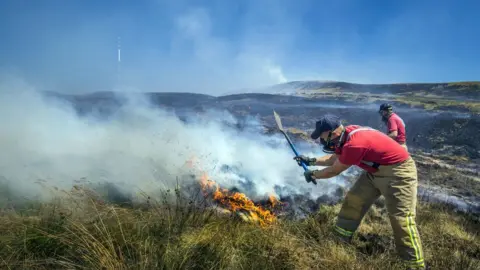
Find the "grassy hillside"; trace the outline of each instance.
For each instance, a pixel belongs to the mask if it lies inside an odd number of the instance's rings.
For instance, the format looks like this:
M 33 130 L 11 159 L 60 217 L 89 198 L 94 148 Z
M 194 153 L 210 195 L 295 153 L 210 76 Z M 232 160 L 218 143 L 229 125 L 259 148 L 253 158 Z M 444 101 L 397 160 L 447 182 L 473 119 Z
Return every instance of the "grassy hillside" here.
M 341 92 L 360 93 L 383 94 L 406 95 L 418 94 L 439 96 L 446 97 L 457 97 L 471 99 L 480 99 L 480 81 L 464 82 L 425 83 L 405 83 L 383 84 L 362 84 L 334 81 L 328 81 L 324 82 L 320 81 L 293 81 L 280 85 L 274 86 L 274 89 L 294 89 L 298 91 L 307 91 L 324 90 Z
M 428 110 L 455 111 L 476 113 L 480 113 L 480 81 L 468 82 L 424 83 L 371 84 L 360 84 L 344 82 L 330 81 L 294 81 L 273 86 L 269 91 L 276 93 L 284 93 L 293 94 L 297 96 L 323 100 L 326 101 L 348 101 L 366 103 L 373 103 L 390 102 L 400 106 L 420 108 Z
M 330 230 L 340 206 L 325 206 L 305 220 L 295 221 L 279 220 L 268 226 L 263 227 L 251 222 L 246 222 L 235 215 L 228 214 L 203 207 L 200 201 L 191 201 L 177 193 L 177 203 L 157 202 L 150 200 L 146 204 L 127 207 L 106 203 L 85 190 L 77 190 L 76 194 L 62 200 L 45 204 L 33 203 L 16 210 L 3 210 L 0 216 L 0 267 L 4 269 L 213 269 L 403 269 L 395 254 L 390 226 L 387 215 L 379 202 L 367 215 L 352 245 L 337 243 Z M 424 244 L 426 259 L 433 269 L 480 269 L 480 247 L 479 224 L 473 217 L 455 213 L 445 207 L 421 204 L 418 211 L 418 225 Z

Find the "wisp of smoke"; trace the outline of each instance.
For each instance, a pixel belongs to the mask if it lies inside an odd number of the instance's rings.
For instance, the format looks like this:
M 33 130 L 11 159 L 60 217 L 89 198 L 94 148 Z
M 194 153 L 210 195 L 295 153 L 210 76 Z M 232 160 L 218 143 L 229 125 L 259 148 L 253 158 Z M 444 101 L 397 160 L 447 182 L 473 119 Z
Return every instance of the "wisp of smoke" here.
M 158 108 L 139 96 L 123 96 L 128 102 L 121 107 L 114 116 L 107 121 L 100 121 L 94 117 L 79 117 L 71 104 L 60 100 L 48 100 L 32 87 L 21 81 L 7 80 L 0 83 L 0 121 L 2 125 L 0 136 L 0 181 L 16 196 L 31 198 L 48 199 L 50 195 L 36 181 L 41 180 L 48 186 L 69 190 L 78 180 L 83 179 L 91 183 L 107 183 L 115 185 L 122 192 L 133 195 L 143 192 L 173 188 L 179 180 L 183 186 L 198 179 L 181 176 L 206 173 L 223 188 L 237 188 L 253 199 L 262 197 L 271 192 L 281 196 L 303 194 L 316 198 L 329 193 L 346 184 L 342 177 L 321 181 L 315 187 L 303 179 L 303 169 L 294 162 L 292 153 L 282 135 L 267 136 L 261 133 L 261 126 L 254 118 L 248 121 L 248 127 L 241 130 L 235 128 L 236 119 L 226 112 L 210 111 L 201 118 L 192 116 L 188 121 L 181 121 L 172 113 Z M 319 155 L 312 150 L 305 150 L 304 154 Z M 187 166 L 190 161 L 194 166 Z

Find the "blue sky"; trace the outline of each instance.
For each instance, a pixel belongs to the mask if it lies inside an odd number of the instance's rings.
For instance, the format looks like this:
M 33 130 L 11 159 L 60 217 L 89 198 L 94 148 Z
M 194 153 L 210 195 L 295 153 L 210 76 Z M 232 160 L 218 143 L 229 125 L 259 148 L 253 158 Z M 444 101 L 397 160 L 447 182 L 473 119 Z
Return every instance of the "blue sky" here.
M 184 91 L 216 94 L 244 88 L 263 86 L 293 80 L 338 80 L 363 83 L 418 82 L 480 80 L 480 16 L 480 1 L 438 1 L 298 0 L 201 0 L 195 1 L 173 0 L 55 0 L 1 0 L 0 5 L 0 70 L 2 74 L 15 74 L 40 88 L 61 91 L 86 91 L 109 90 L 117 86 L 117 37 L 121 37 L 122 56 L 121 71 L 121 84 L 142 91 Z

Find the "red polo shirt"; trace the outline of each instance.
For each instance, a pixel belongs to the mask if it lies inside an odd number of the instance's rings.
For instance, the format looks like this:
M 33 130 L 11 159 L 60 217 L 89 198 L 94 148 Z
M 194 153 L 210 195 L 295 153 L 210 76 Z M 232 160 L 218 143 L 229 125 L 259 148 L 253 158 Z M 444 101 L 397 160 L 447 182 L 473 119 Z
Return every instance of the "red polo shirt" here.
M 345 127 L 345 134 L 346 138 L 343 147 L 335 149 L 335 151 L 340 162 L 347 165 L 355 165 L 369 172 L 373 173 L 377 171 L 377 170 L 361 162 L 361 161 L 374 162 L 383 165 L 392 165 L 407 160 L 410 156 L 407 150 L 400 145 L 385 134 L 377 130 L 360 130 L 353 132 L 355 129 L 366 128 L 356 125 L 350 125 Z
M 398 143 L 403 144 L 406 142 L 406 133 L 404 121 L 396 114 L 392 113 L 388 119 L 387 124 L 388 129 L 388 133 L 395 131 L 399 132 L 398 133 L 397 137 L 395 139 Z

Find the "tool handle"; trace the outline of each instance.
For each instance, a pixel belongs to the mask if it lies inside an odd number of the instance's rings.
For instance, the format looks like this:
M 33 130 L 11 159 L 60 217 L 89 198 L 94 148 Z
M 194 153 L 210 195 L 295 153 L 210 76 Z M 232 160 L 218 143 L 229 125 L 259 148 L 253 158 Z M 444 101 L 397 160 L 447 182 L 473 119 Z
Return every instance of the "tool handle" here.
M 282 132 L 287 140 L 291 148 L 295 154 L 296 157 L 300 156 L 299 155 L 290 139 L 286 133 L 282 131 Z M 305 172 L 306 171 L 308 170 L 308 169 L 306 165 L 302 160 L 301 163 L 301 164 Z M 317 183 L 316 179 L 312 179 L 312 181 L 316 186 L 317 184 Z
M 301 164 L 304 170 L 307 171 L 308 169 L 304 162 L 302 160 Z

